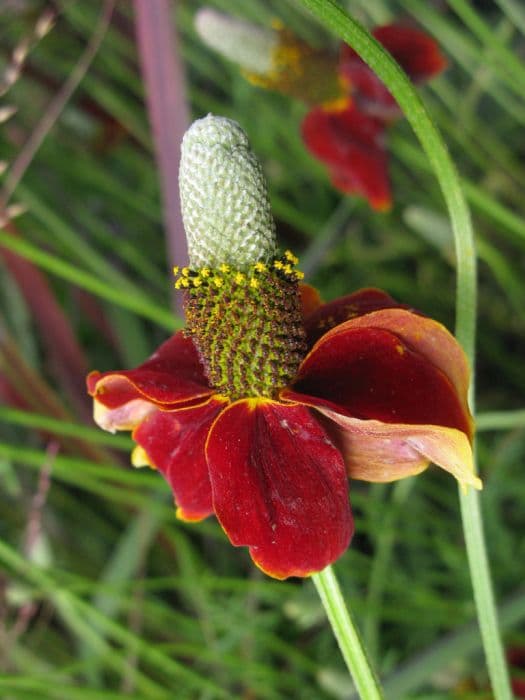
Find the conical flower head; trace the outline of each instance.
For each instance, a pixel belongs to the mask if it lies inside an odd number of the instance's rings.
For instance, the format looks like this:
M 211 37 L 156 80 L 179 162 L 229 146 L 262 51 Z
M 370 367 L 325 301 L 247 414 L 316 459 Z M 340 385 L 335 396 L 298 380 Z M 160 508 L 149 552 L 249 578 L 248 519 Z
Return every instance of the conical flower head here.
M 209 267 L 215 268 L 228 263 L 241 271 L 258 262 L 268 262 L 276 253 L 275 226 L 271 212 L 266 184 L 260 164 L 250 149 L 247 136 L 237 123 L 227 118 L 209 115 L 202 119 L 195 121 L 186 133 L 182 143 L 180 173 L 180 190 L 183 218 L 188 244 L 190 263 L 191 268 Z

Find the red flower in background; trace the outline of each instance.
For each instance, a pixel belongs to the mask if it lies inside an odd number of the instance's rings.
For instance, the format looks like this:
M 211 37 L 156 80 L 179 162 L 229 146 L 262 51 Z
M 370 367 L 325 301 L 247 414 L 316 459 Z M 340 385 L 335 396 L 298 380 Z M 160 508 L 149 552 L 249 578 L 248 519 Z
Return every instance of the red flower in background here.
M 384 125 L 380 121 L 361 112 L 352 103 L 344 110 L 331 111 L 324 107 L 316 107 L 307 114 L 302 123 L 302 134 L 304 141 L 311 153 L 324 163 L 328 168 L 332 184 L 341 191 L 350 194 L 356 194 L 367 199 L 371 206 L 377 210 L 387 210 L 391 204 L 390 186 L 388 176 L 388 155 L 386 150 Z
M 273 577 L 304 576 L 322 569 L 345 552 L 354 530 L 347 492 L 347 476 L 373 481 L 389 481 L 421 472 L 431 461 L 451 472 L 463 483 L 479 487 L 480 482 L 473 474 L 471 447 L 472 422 L 467 405 L 468 366 L 460 346 L 442 325 L 402 307 L 381 290 L 365 289 L 327 304 L 320 304 L 316 291 L 306 285 L 302 290 L 306 352 L 293 380 L 270 396 L 228 396 L 211 387 L 192 339 L 181 331 L 165 342 L 149 360 L 134 370 L 90 373 L 87 386 L 95 401 L 95 419 L 105 430 L 132 430 L 137 445 L 133 457 L 134 464 L 149 464 L 161 472 L 172 488 L 179 518 L 196 521 L 215 513 L 232 544 L 247 546 L 255 563 Z
M 307 148 L 328 167 L 334 186 L 346 193 L 364 196 L 373 208 L 383 210 L 391 206 L 391 196 L 388 175 L 388 157 L 385 145 L 386 126 L 402 114 L 392 96 L 380 80 L 350 46 L 343 44 L 341 48 L 339 67 L 340 78 L 348 92 L 348 99 L 316 107 L 307 114 L 302 126 L 302 135 Z M 396 60 L 415 84 L 420 84 L 440 73 L 446 67 L 446 62 L 436 42 L 422 31 L 396 24 L 376 28 L 372 34 Z

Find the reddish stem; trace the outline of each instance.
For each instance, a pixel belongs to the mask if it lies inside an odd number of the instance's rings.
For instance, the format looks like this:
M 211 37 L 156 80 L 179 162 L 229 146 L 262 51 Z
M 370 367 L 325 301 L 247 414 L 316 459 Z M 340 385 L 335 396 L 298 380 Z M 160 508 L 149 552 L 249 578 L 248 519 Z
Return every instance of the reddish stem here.
M 167 0 L 134 0 L 137 39 L 143 76 L 146 90 L 148 108 L 152 130 L 164 204 L 164 214 L 167 236 L 167 246 L 170 265 L 183 265 L 187 263 L 187 247 L 182 221 L 178 188 L 178 176 L 181 141 L 189 123 L 189 111 L 186 98 L 184 72 L 179 50 L 176 29 L 172 21 Z M 174 306 L 182 314 L 181 300 L 176 296 Z

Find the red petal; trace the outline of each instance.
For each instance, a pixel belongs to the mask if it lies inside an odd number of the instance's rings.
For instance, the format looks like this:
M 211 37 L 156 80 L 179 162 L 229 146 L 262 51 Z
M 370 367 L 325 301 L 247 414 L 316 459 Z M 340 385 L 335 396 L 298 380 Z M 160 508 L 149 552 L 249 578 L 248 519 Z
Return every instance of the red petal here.
M 470 437 L 473 433 L 467 398 L 470 375 L 468 361 L 462 348 L 449 331 L 441 324 L 427 317 L 399 308 L 390 308 L 376 311 L 356 318 L 334 329 L 334 333 L 345 331 L 347 327 L 356 328 L 379 328 L 391 332 L 402 340 L 412 349 L 424 357 L 433 365 L 446 375 L 454 387 L 470 429 L 467 433 Z
M 106 429 L 130 429 L 150 410 L 151 405 L 167 408 L 182 404 L 186 405 L 205 399 L 214 392 L 208 385 L 198 358 L 197 352 L 191 340 L 179 332 L 161 346 L 147 361 L 135 369 L 102 373 L 92 372 L 87 379 L 88 392 L 96 399 L 96 421 Z M 136 421 L 134 417 L 136 411 L 138 417 Z
M 512 690 L 515 696 L 519 698 L 525 698 L 525 679 L 512 679 L 511 682 Z
M 376 288 L 365 288 L 320 306 L 304 319 L 308 342 L 310 346 L 330 329 L 348 320 L 380 309 L 391 308 L 408 308 L 407 306 L 396 301 L 385 292 Z
M 392 24 L 376 28 L 373 32 L 374 37 L 385 47 L 414 82 L 420 83 L 438 74 L 445 69 L 447 62 L 435 40 L 423 31 L 410 27 L 397 24 Z
M 321 107 L 314 108 L 306 116 L 301 126 L 303 140 L 310 152 L 328 166 L 333 184 L 343 192 L 360 195 L 366 198 L 371 206 L 379 210 L 387 209 L 391 202 L 390 187 L 388 177 L 388 158 L 384 143 L 384 133 L 383 126 L 379 121 L 361 113 L 355 107 L 351 106 L 341 111 L 330 111 Z
M 376 28 L 373 32 L 374 36 L 402 67 L 413 82 L 420 83 L 436 75 L 446 67 L 446 61 L 441 53 L 438 45 L 432 38 L 422 31 L 401 25 L 392 24 Z M 380 80 L 350 46 L 343 44 L 341 49 L 340 70 L 342 76 L 349 84 L 353 99 L 362 111 L 386 122 L 398 117 L 401 113 L 393 97 Z
M 213 399 L 200 406 L 173 410 L 168 412 L 156 410 L 145 419 L 134 432 L 133 438 L 146 454 L 149 464 L 159 470 L 170 484 L 178 507 L 177 516 L 186 520 L 199 520 L 213 513 L 211 490 L 205 454 L 205 443 L 213 421 L 225 405 L 225 401 Z
M 352 327 L 352 320 L 329 332 L 318 341 L 299 369 L 298 379 L 293 386 L 294 391 L 329 401 L 342 407 L 342 412 L 361 419 L 374 419 L 385 423 L 418 424 L 428 424 L 456 428 L 469 435 L 471 429 L 469 415 L 465 413 L 465 407 L 450 379 L 426 357 L 414 350 L 396 334 L 376 327 Z
M 340 72 L 344 80 L 349 86 L 352 98 L 361 111 L 385 123 L 390 122 L 402 115 L 401 111 L 395 100 L 383 83 L 351 48 L 343 44 L 341 49 Z
M 249 546 L 251 555 L 256 564 L 269 575 L 282 579 L 291 576 L 304 576 L 320 570 L 339 557 L 348 546 L 353 530 L 345 468 L 341 456 L 328 439 L 325 431 L 307 408 L 299 405 L 285 405 L 265 399 L 250 399 L 237 402 L 221 413 L 212 427 L 206 449 L 216 514 L 233 544 Z

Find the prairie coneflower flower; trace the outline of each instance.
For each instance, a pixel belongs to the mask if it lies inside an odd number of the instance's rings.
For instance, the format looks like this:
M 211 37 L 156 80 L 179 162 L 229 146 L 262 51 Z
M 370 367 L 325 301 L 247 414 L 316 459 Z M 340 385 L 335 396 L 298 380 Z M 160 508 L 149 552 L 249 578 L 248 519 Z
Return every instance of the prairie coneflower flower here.
M 313 48 L 276 22 L 273 28 L 264 28 L 205 7 L 197 13 L 195 22 L 198 33 L 207 44 L 241 66 L 245 77 L 253 84 L 300 99 L 312 108 L 303 121 L 301 131 L 306 148 L 328 168 L 333 185 L 342 192 L 363 196 L 376 210 L 386 210 L 392 205 L 388 171 L 387 126 L 402 114 L 394 99 L 380 80 L 351 47 L 342 43 L 338 55 L 327 50 Z M 446 62 L 436 42 L 421 30 L 395 23 L 374 28 L 372 34 L 396 60 L 415 84 L 420 84 L 439 74 L 446 67 Z
M 89 374 L 88 388 L 95 401 L 95 420 L 106 430 L 131 430 L 137 445 L 131 459 L 136 466 L 147 464 L 159 470 L 171 486 L 180 518 L 197 521 L 214 513 L 233 545 L 247 546 L 256 565 L 273 577 L 304 576 L 321 570 L 345 552 L 353 532 L 347 477 L 385 482 L 421 472 L 432 461 L 452 473 L 462 484 L 481 487 L 473 473 L 471 445 L 472 423 L 467 404 L 468 367 L 462 349 L 443 326 L 405 308 L 380 290 L 366 289 L 323 305 L 315 289 L 301 284 L 295 256 L 289 251 L 278 255 L 265 182 L 242 129 L 229 119 L 209 116 L 192 124 L 183 141 L 180 180 L 181 196 L 191 267 L 176 270 L 176 287 L 184 291 L 187 327 L 165 342 L 150 359 L 136 369 Z

